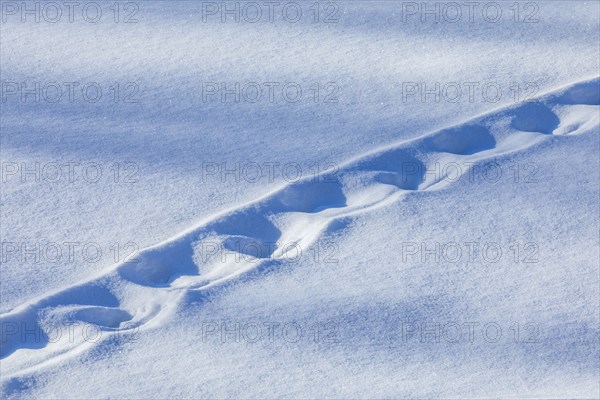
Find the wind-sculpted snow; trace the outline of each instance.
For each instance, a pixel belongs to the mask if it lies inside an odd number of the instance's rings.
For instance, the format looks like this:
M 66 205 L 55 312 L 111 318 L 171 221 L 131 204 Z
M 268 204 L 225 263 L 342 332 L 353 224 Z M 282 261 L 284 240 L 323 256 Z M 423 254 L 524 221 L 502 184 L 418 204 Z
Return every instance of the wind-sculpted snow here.
M 80 335 L 73 338 L 66 334 L 57 341 L 48 336 L 55 326 L 66 331 L 72 323 L 92 324 L 103 332 L 103 339 L 164 325 L 185 295 L 197 299 L 201 306 L 202 293 L 217 293 L 231 283 L 239 284 L 252 279 L 259 279 L 287 261 L 295 247 L 308 248 L 322 239 L 323 235 L 345 229 L 347 217 L 369 213 L 404 199 L 410 193 L 428 193 L 440 190 L 452 183 L 443 176 L 425 173 L 436 162 L 475 163 L 534 148 L 558 135 L 598 135 L 599 122 L 600 79 L 577 83 L 531 101 L 495 111 L 447 128 L 363 154 L 345 163 L 334 173 L 329 172 L 286 185 L 254 201 L 216 215 L 177 236 L 142 251 L 133 262 L 118 264 L 92 279 L 41 297 L 18 307 L 0 316 L 4 334 L 1 352 L 3 381 L 60 363 L 73 356 L 88 351 L 102 342 L 91 342 Z M 244 256 L 224 262 L 214 250 L 219 248 Z M 39 332 L 39 339 L 26 332 Z

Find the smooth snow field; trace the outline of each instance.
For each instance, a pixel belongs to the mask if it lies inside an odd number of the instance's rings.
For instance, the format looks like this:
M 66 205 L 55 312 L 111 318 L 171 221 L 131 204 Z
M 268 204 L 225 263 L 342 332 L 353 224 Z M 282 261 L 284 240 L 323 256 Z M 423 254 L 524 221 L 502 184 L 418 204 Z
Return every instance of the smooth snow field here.
M 1 399 L 600 399 L 600 1 L 227 1 L 1 1 L 0 37 L 0 365 Z

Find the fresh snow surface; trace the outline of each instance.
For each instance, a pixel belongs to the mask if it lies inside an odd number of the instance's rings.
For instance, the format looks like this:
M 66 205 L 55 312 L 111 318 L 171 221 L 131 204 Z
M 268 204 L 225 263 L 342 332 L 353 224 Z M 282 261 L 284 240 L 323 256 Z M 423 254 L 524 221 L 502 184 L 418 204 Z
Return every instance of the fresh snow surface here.
M 406 2 L 395 1 L 291 2 L 207 2 L 195 1 L 79 2 L 69 19 L 69 2 L 1 2 L 0 40 L 1 81 L 0 188 L 0 377 L 2 398 L 144 398 L 353 398 L 600 398 L 600 3 L 595 1 Z

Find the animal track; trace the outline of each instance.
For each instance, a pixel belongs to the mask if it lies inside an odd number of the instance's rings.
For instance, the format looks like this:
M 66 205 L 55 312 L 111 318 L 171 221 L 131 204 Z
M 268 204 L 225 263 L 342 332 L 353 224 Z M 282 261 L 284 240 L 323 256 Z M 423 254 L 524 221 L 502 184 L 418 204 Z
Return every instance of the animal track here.
M 73 319 L 108 328 L 118 328 L 122 322 L 128 321 L 132 319 L 132 315 L 125 311 L 117 308 L 101 307 L 85 307 L 75 311 L 73 315 Z
M 528 132 L 540 132 L 546 134 L 552 134 L 554 130 L 558 127 L 560 121 L 557 115 L 549 108 L 543 104 L 535 102 L 528 102 L 519 107 L 514 110 L 514 116 L 512 122 L 512 127 L 517 130 Z
M 172 280 L 181 275 L 190 275 L 198 273 L 198 268 L 192 261 L 193 252 L 188 242 L 184 240 L 179 240 L 137 255 L 137 260 L 124 263 L 118 268 L 119 274 L 125 279 L 136 284 L 153 287 L 167 287 Z
M 423 140 L 425 147 L 435 151 L 444 152 L 459 155 L 471 155 L 486 150 L 493 149 L 496 145 L 496 139 L 491 135 L 486 127 L 479 125 L 465 125 L 458 127 L 445 129 Z
M 349 171 L 375 171 L 374 177 L 375 181 L 385 184 L 392 185 L 405 190 L 416 190 L 422 182 L 425 169 L 425 164 L 405 149 L 401 148 L 399 149 L 391 149 L 375 155 L 366 157 L 358 162 L 349 169 Z
M 274 197 L 282 205 L 284 210 L 311 213 L 317 212 L 329 208 L 338 208 L 346 206 L 346 200 L 341 183 L 336 179 L 330 176 L 322 176 L 318 182 L 311 181 L 294 183 L 283 189 Z
M 223 235 L 238 235 L 256 239 L 262 241 L 276 241 L 281 235 L 281 231 L 264 215 L 260 211 L 256 206 L 252 208 L 238 211 L 222 218 L 215 222 L 207 226 L 207 230 Z

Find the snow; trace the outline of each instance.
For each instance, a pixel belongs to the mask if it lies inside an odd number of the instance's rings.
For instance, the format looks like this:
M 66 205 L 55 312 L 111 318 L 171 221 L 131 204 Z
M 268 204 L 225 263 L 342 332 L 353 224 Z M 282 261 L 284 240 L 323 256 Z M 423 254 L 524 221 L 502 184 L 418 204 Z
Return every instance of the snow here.
M 264 20 L 256 23 L 225 21 L 206 11 L 218 2 L 120 2 L 120 22 L 115 24 L 110 3 L 99 2 L 105 17 L 93 24 L 75 15 L 75 22 L 22 21 L 3 6 L 0 53 L 2 70 L 1 163 L 2 247 L 0 376 L 3 398 L 593 398 L 600 396 L 600 254 L 599 250 L 600 6 L 597 2 L 501 2 L 504 17 L 494 23 L 478 17 L 453 23 L 408 13 L 417 2 L 320 2 L 321 19 L 331 4 L 339 22 Z M 77 91 L 75 100 L 48 101 L 52 87 L 37 100 L 17 90 L 21 84 L 75 83 L 102 88 L 103 98 L 94 103 Z M 223 94 L 223 83 L 230 91 L 236 84 L 264 91 L 258 102 L 248 101 L 247 92 Z M 462 97 L 454 102 L 451 91 L 430 93 L 435 86 L 464 89 Z M 303 89 L 300 101 L 290 101 L 285 84 Z M 132 4 L 139 8 L 135 23 L 122 22 Z M 503 90 L 498 99 L 480 89 L 488 85 Z M 537 22 L 523 23 L 535 4 Z M 273 102 L 264 96 L 275 81 Z M 298 3 L 308 17 L 312 3 Z M 516 23 L 510 6 L 521 10 Z M 477 84 L 471 99 L 464 90 Z M 54 180 L 57 164 L 64 173 Z

